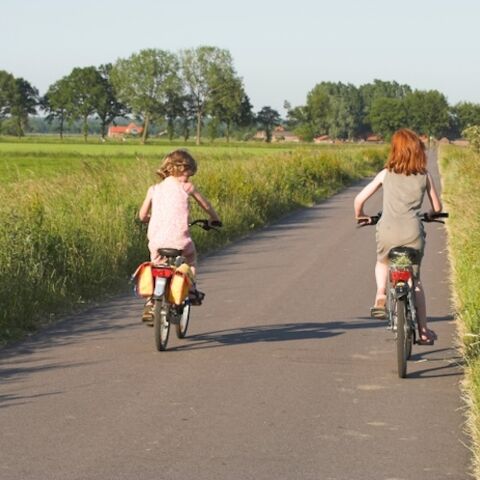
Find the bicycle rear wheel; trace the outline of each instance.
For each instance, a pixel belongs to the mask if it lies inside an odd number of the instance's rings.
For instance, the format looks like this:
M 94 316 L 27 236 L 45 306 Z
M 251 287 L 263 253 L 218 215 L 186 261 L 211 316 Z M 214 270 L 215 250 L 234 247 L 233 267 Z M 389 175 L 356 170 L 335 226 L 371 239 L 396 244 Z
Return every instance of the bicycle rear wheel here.
M 154 330 L 155 344 L 158 351 L 165 351 L 167 347 L 168 340 L 170 327 L 169 317 L 169 305 L 164 299 L 155 301 L 154 316 Z
M 407 320 L 407 307 L 405 299 L 397 299 L 396 304 L 396 318 L 397 322 L 396 337 L 397 361 L 397 367 L 399 378 L 405 378 L 407 371 L 407 361 L 410 355 L 412 338 L 409 331 L 409 326 Z
M 182 314 L 179 319 L 179 321 L 176 325 L 175 324 L 177 337 L 181 339 L 185 338 L 187 331 L 189 323 L 191 305 L 187 300 L 183 306 L 183 310 Z

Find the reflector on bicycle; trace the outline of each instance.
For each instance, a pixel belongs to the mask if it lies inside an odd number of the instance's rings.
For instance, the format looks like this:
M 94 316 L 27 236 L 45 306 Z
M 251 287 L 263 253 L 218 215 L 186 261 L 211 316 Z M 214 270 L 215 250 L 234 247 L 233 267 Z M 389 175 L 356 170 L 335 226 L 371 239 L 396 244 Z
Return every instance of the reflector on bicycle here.
M 412 272 L 408 269 L 395 269 L 390 271 L 390 279 L 393 284 L 395 284 L 401 281 L 406 282 L 411 279 L 412 275 Z
M 174 270 L 170 267 L 153 267 L 152 269 L 152 273 L 153 277 L 168 278 L 170 278 L 173 274 Z

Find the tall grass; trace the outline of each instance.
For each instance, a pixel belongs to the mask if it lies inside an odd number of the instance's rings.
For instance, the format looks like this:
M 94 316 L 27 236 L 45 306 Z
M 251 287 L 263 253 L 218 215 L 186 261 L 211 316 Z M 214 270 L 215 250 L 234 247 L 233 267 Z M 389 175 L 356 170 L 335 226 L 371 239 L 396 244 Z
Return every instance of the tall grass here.
M 460 336 L 462 340 L 466 362 L 466 374 L 463 386 L 469 410 L 469 428 L 473 441 L 473 449 L 476 478 L 480 478 L 480 206 L 480 155 L 469 150 L 456 147 L 443 147 L 441 154 L 441 166 L 444 185 L 443 197 L 450 213 L 448 225 L 449 249 L 451 260 L 453 277 L 454 299 L 459 322 Z
M 148 258 L 145 227 L 135 218 L 148 186 L 155 180 L 152 174 L 162 155 L 122 155 L 117 156 L 108 157 L 58 156 L 56 174 L 30 175 L 25 166 L 19 168 L 17 176 L 5 182 L 0 194 L 0 340 L 5 341 L 16 338 L 46 321 L 54 314 L 66 311 L 83 302 L 125 289 L 130 275 L 136 265 Z M 193 181 L 218 210 L 225 225 L 219 235 L 207 235 L 202 231 L 192 232 L 199 251 L 203 252 L 228 242 L 297 208 L 310 205 L 331 194 L 355 179 L 374 173 L 383 163 L 385 152 L 382 148 L 264 150 L 262 154 L 232 149 L 228 152 L 208 149 L 195 151 L 200 170 Z M 38 168 L 39 159 L 34 154 L 30 161 L 32 169 Z M 191 216 L 201 216 L 194 209 Z M 54 158 L 56 146 L 51 146 Z

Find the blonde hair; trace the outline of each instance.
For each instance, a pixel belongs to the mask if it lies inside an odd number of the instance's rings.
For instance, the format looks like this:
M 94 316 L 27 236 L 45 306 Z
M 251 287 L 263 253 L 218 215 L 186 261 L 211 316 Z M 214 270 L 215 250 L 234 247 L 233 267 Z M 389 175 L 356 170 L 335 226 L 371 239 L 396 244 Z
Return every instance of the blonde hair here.
M 179 176 L 188 171 L 193 175 L 197 172 L 197 164 L 195 160 L 188 151 L 180 149 L 173 151 L 166 155 L 162 163 L 156 172 L 163 180 L 169 176 Z

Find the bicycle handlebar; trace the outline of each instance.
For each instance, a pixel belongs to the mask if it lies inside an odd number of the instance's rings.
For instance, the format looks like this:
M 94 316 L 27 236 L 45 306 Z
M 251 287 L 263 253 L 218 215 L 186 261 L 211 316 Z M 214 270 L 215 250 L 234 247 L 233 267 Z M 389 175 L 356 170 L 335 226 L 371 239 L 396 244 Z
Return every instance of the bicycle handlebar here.
M 449 212 L 443 212 L 433 213 L 423 212 L 419 217 L 421 221 L 429 223 L 435 222 L 438 223 L 446 223 L 442 220 L 437 220 L 440 218 L 449 218 Z M 377 215 L 366 217 L 362 219 L 358 219 L 357 223 L 359 227 L 368 226 L 372 226 L 378 223 L 382 215 L 382 212 L 379 212 Z
M 218 231 L 218 227 L 222 227 L 223 225 L 221 221 L 211 221 L 211 222 L 207 219 L 196 219 L 189 223 L 189 226 L 192 226 L 196 225 L 203 229 L 207 231 L 212 230 Z

